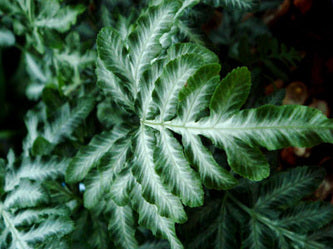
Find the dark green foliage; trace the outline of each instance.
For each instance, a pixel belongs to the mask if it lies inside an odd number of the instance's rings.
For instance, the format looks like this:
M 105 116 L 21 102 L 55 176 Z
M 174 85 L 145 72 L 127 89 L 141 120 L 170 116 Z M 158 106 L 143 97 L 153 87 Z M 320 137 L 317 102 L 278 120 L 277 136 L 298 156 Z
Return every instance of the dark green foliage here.
M 0 249 L 67 249 L 107 249 L 111 248 L 138 249 L 196 248 L 209 249 L 265 248 L 324 249 L 332 247 L 332 231 L 333 209 L 331 205 L 308 198 L 323 180 L 324 174 L 320 167 L 300 167 L 284 172 L 276 173 L 276 154 L 266 152 L 290 146 L 312 146 L 320 143 L 333 141 L 332 122 L 319 111 L 302 106 L 280 106 L 284 95 L 284 90 L 276 91 L 271 96 L 262 96 L 262 84 L 268 79 L 276 77 L 288 79 L 289 67 L 297 64 L 300 59 L 299 52 L 278 42 L 257 16 L 265 10 L 276 7 L 276 1 L 232 0 L 125 0 L 78 1 L 62 0 L 22 0 L 12 1 L 0 0 L 0 120 L 17 115 L 13 110 L 24 109 L 26 113 L 24 120 L 26 132 L 18 132 L 23 138 L 17 149 L 17 155 L 0 147 L 1 154 L 6 150 L 7 160 L 0 159 Z M 6 109 L 5 90 L 13 83 L 29 100 L 30 105 Z M 223 11 L 223 21 L 218 29 L 207 36 L 202 28 L 216 9 Z M 8 59 L 15 60 L 16 66 L 8 74 L 3 70 Z M 0 130 L 0 141 L 7 140 L 13 133 Z M 256 13 L 247 21 L 241 21 L 246 10 Z M 7 57 L 15 50 L 18 56 Z M 225 53 L 220 57 L 220 47 Z
M 254 184 L 245 180 L 237 187 L 232 190 L 225 192 L 222 196 L 212 197 L 204 207 L 192 212 L 187 223 L 183 226 L 185 238 L 188 238 L 187 248 L 274 248 L 332 248 L 332 236 L 327 236 L 328 226 L 333 221 L 333 207 L 328 203 L 300 201 L 316 189 L 323 178 L 324 172 L 317 168 L 304 166 L 273 175 L 270 179 Z M 323 231 L 320 237 L 319 229 Z

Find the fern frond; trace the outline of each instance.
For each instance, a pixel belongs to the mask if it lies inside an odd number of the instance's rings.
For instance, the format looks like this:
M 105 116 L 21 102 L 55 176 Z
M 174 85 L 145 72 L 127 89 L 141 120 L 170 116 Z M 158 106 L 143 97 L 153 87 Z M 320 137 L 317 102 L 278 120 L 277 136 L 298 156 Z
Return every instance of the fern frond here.
M 176 14 L 181 6 L 180 2 L 178 0 L 174 1 L 164 1 L 158 6 L 152 6 L 145 12 L 141 15 L 137 21 L 137 27 L 132 34 L 129 35 L 129 46 L 131 49 L 130 57 L 132 76 L 133 80 L 132 91 L 133 96 L 136 97 L 139 90 L 139 84 L 142 74 L 149 68 L 151 61 L 159 55 L 162 49 L 159 40 L 163 34 L 169 31 L 176 18 Z
M 114 143 L 110 150 L 110 153 L 106 156 L 107 162 L 102 162 L 93 174 L 87 180 L 86 185 L 85 183 L 86 189 L 84 195 L 84 203 L 86 208 L 91 208 L 97 205 L 99 200 L 102 198 L 103 193 L 110 189 L 113 189 L 113 183 L 115 178 L 125 169 L 127 156 L 131 146 L 131 140 L 125 138 L 125 140 Z
M 111 200 L 107 204 L 109 209 L 111 213 L 109 221 L 108 229 L 109 229 L 114 239 L 115 244 L 122 248 L 138 248 L 138 244 L 135 238 L 135 230 L 133 212 L 132 208 L 129 206 L 119 206 Z
M 64 105 L 58 110 L 58 114 L 53 123 L 47 124 L 44 130 L 44 137 L 50 142 L 54 144 L 59 143 L 62 139 L 70 137 L 73 132 L 85 119 L 93 108 L 94 106 L 94 100 L 91 98 L 81 99 L 76 107 L 71 110 L 71 109 L 68 103 Z
M 58 158 L 52 157 L 47 160 L 47 158 L 38 158 L 34 159 L 23 157 L 20 167 L 16 169 L 15 155 L 11 151 L 8 155 L 8 162 L 4 176 L 5 180 L 5 194 L 0 192 L 1 197 L 0 206 L 0 227 L 2 231 L 0 243 L 0 248 L 21 249 L 43 248 L 52 248 L 52 244 L 60 244 L 55 242 L 74 230 L 74 223 L 69 219 L 70 214 L 69 210 L 63 206 L 59 206 L 55 207 L 50 204 L 50 197 L 42 185 L 45 180 L 50 179 L 55 179 L 60 176 L 63 176 L 67 163 L 66 159 L 59 160 Z
M 325 225 L 329 223 L 329 221 L 333 220 L 333 206 L 327 203 L 314 202 L 310 203 L 302 202 L 297 205 L 290 208 L 283 212 L 279 219 L 279 223 L 284 228 L 296 231 L 300 233 L 306 233 L 310 231 L 317 231 Z
M 32 184 L 28 181 L 21 181 L 20 185 L 9 193 L 5 199 L 4 203 L 0 203 L 0 216 L 5 228 L 2 234 L 3 240 L 0 241 L 0 246 L 4 248 L 23 249 L 36 248 L 32 245 L 43 241 L 50 237 L 54 236 L 60 238 L 69 233 L 74 229 L 74 224 L 68 217 L 68 213 L 64 209 L 48 208 L 39 210 L 29 209 L 47 201 L 47 197 L 45 193 L 38 184 Z M 18 210 L 18 214 L 14 212 Z
M 253 183 L 246 181 L 237 187 L 224 194 L 223 198 L 219 197 L 193 212 L 189 217 L 189 222 L 184 225 L 184 231 L 187 239 L 189 248 L 199 248 L 203 249 L 214 248 L 218 249 L 227 248 L 247 248 L 251 249 L 260 248 L 264 249 L 267 248 L 327 248 L 327 243 L 328 239 L 333 239 L 332 234 L 326 234 L 322 237 L 315 233 L 316 231 L 333 221 L 333 207 L 327 203 L 313 202 L 301 202 L 300 199 L 308 194 L 311 188 L 312 190 L 320 184 L 319 179 L 323 179 L 322 170 L 309 167 L 300 167 L 282 173 L 278 173 L 264 183 Z M 274 186 L 277 191 L 270 196 L 288 195 L 294 190 L 293 185 L 298 181 L 303 182 L 307 182 L 309 190 L 304 187 L 299 189 L 295 197 L 289 196 L 292 200 L 286 200 L 283 204 L 275 203 L 267 208 L 262 208 L 258 205 L 268 189 L 267 185 Z M 285 179 L 286 184 L 276 185 L 277 179 Z M 287 182 L 295 178 L 298 179 L 289 186 Z M 196 236 L 196 231 L 201 236 Z
M 172 249 L 179 249 L 183 248 L 182 244 L 177 237 L 175 229 L 175 224 L 172 220 L 160 215 L 156 205 L 151 204 L 144 199 L 141 194 L 142 190 L 140 185 L 133 179 L 132 184 L 135 186 L 132 186 L 130 195 L 132 207 L 138 212 L 139 216 L 139 221 L 138 219 L 139 224 L 145 227 L 150 229 L 155 236 L 161 237 L 168 240 Z
M 216 144 L 224 148 L 228 156 L 228 161 L 231 167 L 236 173 L 254 180 L 260 180 L 268 176 L 269 172 L 269 167 L 266 160 L 258 148 L 258 145 L 265 147 L 270 150 L 280 149 L 287 146 L 308 147 L 316 144 L 320 142 L 332 142 L 332 122 L 325 117 L 322 113 L 316 110 L 301 106 L 286 106 L 280 107 L 267 105 L 258 108 L 239 111 L 247 96 L 249 91 L 249 74 L 245 72 L 245 68 L 232 71 L 217 88 L 211 100 L 210 107 L 211 112 L 210 116 L 202 118 L 198 121 L 190 121 L 185 123 L 178 117 L 170 121 L 161 119 L 159 116 L 154 120 L 148 120 L 144 122 L 147 125 L 159 130 L 161 126 L 181 134 L 203 135 L 209 138 Z M 238 161 L 237 155 L 240 151 L 244 153 L 243 161 Z M 234 78 L 235 72 L 239 72 L 239 78 Z M 233 89 L 237 86 L 238 91 L 229 91 L 229 89 Z
M 263 183 L 262 192 L 259 197 L 256 203 L 256 209 L 275 207 L 285 206 L 289 204 L 299 200 L 304 196 L 314 191 L 316 187 L 320 184 L 324 175 L 323 170 L 319 170 L 315 168 L 307 167 L 298 167 L 291 171 L 279 174 L 272 177 L 267 181 Z
M 115 141 L 124 136 L 128 133 L 128 130 L 121 127 L 115 127 L 114 129 L 108 132 L 104 132 L 100 134 L 95 136 L 91 141 L 88 146 L 81 149 L 73 159 L 69 165 L 66 174 L 66 182 L 78 182 L 84 179 L 85 177 L 92 168 L 95 167 L 98 162 L 106 153 L 110 151 Z
M 180 223 L 186 221 L 186 215 L 182 205 L 179 199 L 169 191 L 168 187 L 164 184 L 160 176 L 156 173 L 155 168 L 155 164 L 153 156 L 154 155 L 155 141 L 152 131 L 146 127 L 141 127 L 137 134 L 136 142 L 135 157 L 135 163 L 133 166 L 133 173 L 136 178 L 142 187 L 142 193 L 145 198 L 148 202 L 156 204 L 161 215 L 167 217 Z
M 60 159 L 56 157 L 52 157 L 48 160 L 44 160 L 39 157 L 33 161 L 28 157 L 24 157 L 18 170 L 14 173 L 8 173 L 5 188 L 6 191 L 10 191 L 20 183 L 20 180 L 24 178 L 40 182 L 45 179 L 55 179 L 56 177 L 64 175 L 66 169 L 69 161 L 68 159 Z
M 236 202 L 239 206 L 242 209 L 255 219 L 260 226 L 263 226 L 262 231 L 270 234 L 269 238 L 278 242 L 279 248 L 283 248 L 288 245 L 291 245 L 295 248 L 302 245 L 306 248 L 325 248 L 325 245 L 318 241 L 308 239 L 307 232 L 314 231 L 333 220 L 333 207 L 317 203 L 311 203 L 307 204 L 303 203 L 296 205 L 297 201 L 311 192 L 319 185 L 321 179 L 323 179 L 322 170 L 309 167 L 300 167 L 295 169 L 282 173 L 276 175 L 260 186 L 260 195 L 257 201 L 252 208 L 245 207 L 244 205 Z M 268 191 L 267 198 L 277 196 L 274 206 L 270 206 L 270 209 L 262 209 L 263 202 L 266 190 Z M 259 243 L 263 236 L 257 238 L 250 233 L 247 240 L 251 240 L 254 244 Z M 296 179 L 301 183 L 297 186 L 289 185 L 285 180 L 293 180 Z M 291 205 L 295 206 L 282 212 L 281 207 L 285 208 Z M 275 193 L 269 191 L 268 186 L 274 186 Z M 303 215 L 311 213 L 316 214 L 305 218 Z M 282 220 L 278 219 L 274 220 L 272 218 L 280 216 Z M 296 225 L 295 220 L 301 222 Z M 298 181 L 292 182 L 297 185 Z M 281 199 L 276 195 L 281 195 Z M 278 178 L 281 184 L 278 184 Z M 250 231 L 254 232 L 254 228 Z M 278 200 L 282 201 L 279 204 Z M 302 228 L 298 226 L 299 224 Z
M 68 30 L 72 24 L 76 23 L 77 16 L 82 13 L 86 9 L 82 5 L 78 5 L 74 7 L 66 6 L 61 6 L 58 1 L 54 0 L 46 2 L 39 2 L 41 3 L 39 15 L 36 17 L 36 21 L 34 23 L 37 27 L 41 28 L 54 29 L 58 31 L 63 32 Z

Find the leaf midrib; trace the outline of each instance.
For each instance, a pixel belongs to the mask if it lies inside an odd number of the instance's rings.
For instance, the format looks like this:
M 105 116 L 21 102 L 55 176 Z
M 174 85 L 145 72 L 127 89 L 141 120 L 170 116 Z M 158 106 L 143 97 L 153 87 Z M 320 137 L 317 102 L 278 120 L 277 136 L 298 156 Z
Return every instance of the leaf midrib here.
M 330 126 L 310 125 L 293 125 L 295 126 L 287 125 L 275 126 L 271 126 L 241 127 L 225 127 L 207 126 L 203 127 L 197 126 L 190 126 L 174 124 L 170 122 L 158 122 L 154 120 L 142 120 L 143 124 L 151 127 L 157 129 L 159 129 L 155 127 L 160 127 L 160 126 L 168 128 L 175 128 L 179 129 L 180 128 L 190 130 L 229 130 L 233 131 L 246 130 L 259 130 L 290 129 L 320 129 L 318 128 L 325 129 L 331 129 L 331 127 Z

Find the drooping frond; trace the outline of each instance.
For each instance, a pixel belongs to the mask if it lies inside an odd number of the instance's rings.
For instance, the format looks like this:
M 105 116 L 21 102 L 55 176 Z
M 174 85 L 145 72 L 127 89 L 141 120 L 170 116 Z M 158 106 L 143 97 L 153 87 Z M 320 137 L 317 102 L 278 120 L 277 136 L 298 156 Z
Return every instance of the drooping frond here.
M 48 163 L 43 164 L 38 160 L 34 162 L 24 159 L 21 166 L 17 172 L 8 172 L 5 177 L 6 195 L 2 203 L 0 201 L 0 227 L 2 227 L 0 245 L 1 248 L 17 249 L 29 249 L 35 248 L 42 243 L 44 246 L 48 247 L 60 238 L 70 233 L 74 228 L 74 224 L 69 218 L 69 211 L 63 207 L 47 207 L 49 197 L 41 185 L 42 181 L 49 178 L 54 178 L 55 168 L 51 168 L 49 172 L 47 170 L 47 165 L 52 166 L 52 161 L 59 166 L 59 171 L 63 171 L 61 164 L 53 159 Z M 29 164 L 34 165 L 30 170 L 27 165 Z M 33 182 L 27 179 L 32 179 L 39 182 Z M 33 170 L 34 175 L 29 173 Z
M 305 195 L 309 194 L 314 191 L 316 187 L 320 184 L 324 175 L 324 171 L 309 167 L 299 167 L 289 172 L 285 172 L 271 177 L 268 181 L 263 183 L 262 188 L 262 192 L 256 203 L 256 208 L 263 208 L 278 207 L 287 205 L 299 200 Z
M 299 167 L 288 171 L 277 174 L 263 183 L 255 183 L 245 182 L 234 189 L 228 191 L 223 196 L 209 202 L 204 206 L 193 212 L 189 217 L 189 222 L 184 225 L 183 233 L 187 236 L 185 236 L 188 248 L 199 248 L 203 249 L 214 248 L 218 249 L 227 248 L 240 248 L 253 249 L 260 248 L 264 249 L 269 248 L 318 248 L 330 248 L 327 243 L 333 238 L 332 234 L 329 235 L 323 231 L 323 236 L 318 236 L 317 231 L 333 221 L 333 208 L 329 203 L 313 202 L 303 202 L 299 200 L 320 184 L 319 179 L 323 179 L 322 170 L 309 167 Z M 286 197 L 281 203 L 275 203 L 267 208 L 260 208 L 260 204 L 266 193 L 270 196 L 290 196 L 288 201 Z M 297 182 L 301 182 L 298 187 L 304 185 L 295 192 L 294 186 Z M 268 185 L 276 188 L 276 193 L 270 192 Z M 277 184 L 277 179 L 286 181 L 282 184 Z M 286 182 L 293 181 L 290 185 Z
M 64 105 L 59 109 L 57 114 L 55 120 L 49 124 L 46 124 L 44 131 L 44 137 L 50 142 L 54 144 L 59 143 L 62 139 L 70 137 L 73 132 L 83 121 L 94 107 L 94 100 L 91 98 L 86 98 L 81 100 L 75 108 L 71 109 L 68 103 Z

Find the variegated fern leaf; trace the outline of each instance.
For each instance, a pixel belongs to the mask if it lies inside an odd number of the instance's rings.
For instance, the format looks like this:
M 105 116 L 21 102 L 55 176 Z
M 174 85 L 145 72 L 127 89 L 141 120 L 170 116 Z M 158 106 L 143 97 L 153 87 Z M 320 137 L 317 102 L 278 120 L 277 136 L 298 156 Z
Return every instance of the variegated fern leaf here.
M 94 137 L 89 144 L 81 149 L 71 162 L 66 173 L 66 182 L 73 183 L 85 181 L 84 206 L 92 210 L 104 200 L 109 214 L 109 228 L 115 238 L 115 243 L 121 248 L 137 248 L 137 243 L 134 236 L 136 223 L 132 210 L 138 212 L 138 224 L 150 229 L 155 235 L 169 240 L 171 248 L 184 248 L 175 233 L 175 223 L 184 223 L 187 218 L 183 205 L 195 207 L 203 204 L 203 186 L 216 189 L 227 189 L 237 184 L 235 173 L 256 181 L 261 180 L 269 175 L 269 165 L 260 148 L 274 150 L 289 146 L 309 147 L 322 142 L 333 142 L 332 130 L 333 124 L 319 111 L 301 106 L 264 106 L 254 109 L 241 109 L 247 98 L 251 85 L 250 72 L 245 68 L 236 68 L 220 82 L 220 67 L 217 56 L 206 48 L 190 43 L 172 44 L 170 31 L 182 12 L 182 2 L 172 0 L 152 5 L 142 13 L 136 22 L 133 31 L 123 34 L 111 27 L 101 29 L 97 41 L 98 54 L 97 67 L 98 84 L 105 94 L 110 96 L 117 107 L 116 112 L 123 112 L 124 119 L 115 124 L 113 128 Z M 232 172 L 218 165 L 209 149 L 204 144 L 201 137 L 209 138 L 216 146 L 225 150 Z
M 0 184 L 0 249 L 8 249 L 59 248 L 67 248 L 66 241 L 63 237 L 71 232 L 74 228 L 74 224 L 69 218 L 70 213 L 68 208 L 64 206 L 56 206 L 48 205 L 50 197 L 41 184 L 46 179 L 54 179 L 63 174 L 67 165 L 67 160 L 60 160 L 55 158 L 45 161 L 39 158 L 34 161 L 24 157 L 17 171 L 15 165 L 15 158 L 10 151 L 8 158 L 8 163 L 5 170 L 5 165 L 4 161 L 0 161 Z
M 91 98 L 79 98 L 77 105 L 72 108 L 68 102 L 67 102 L 51 112 L 52 120 L 48 117 L 46 108 L 36 108 L 37 110 L 28 112 L 26 116 L 25 121 L 28 133 L 23 143 L 23 148 L 25 156 L 29 156 L 29 152 L 35 155 L 43 155 L 47 154 L 67 138 L 75 139 L 73 135 L 74 131 L 82 124 L 94 107 L 94 100 Z

